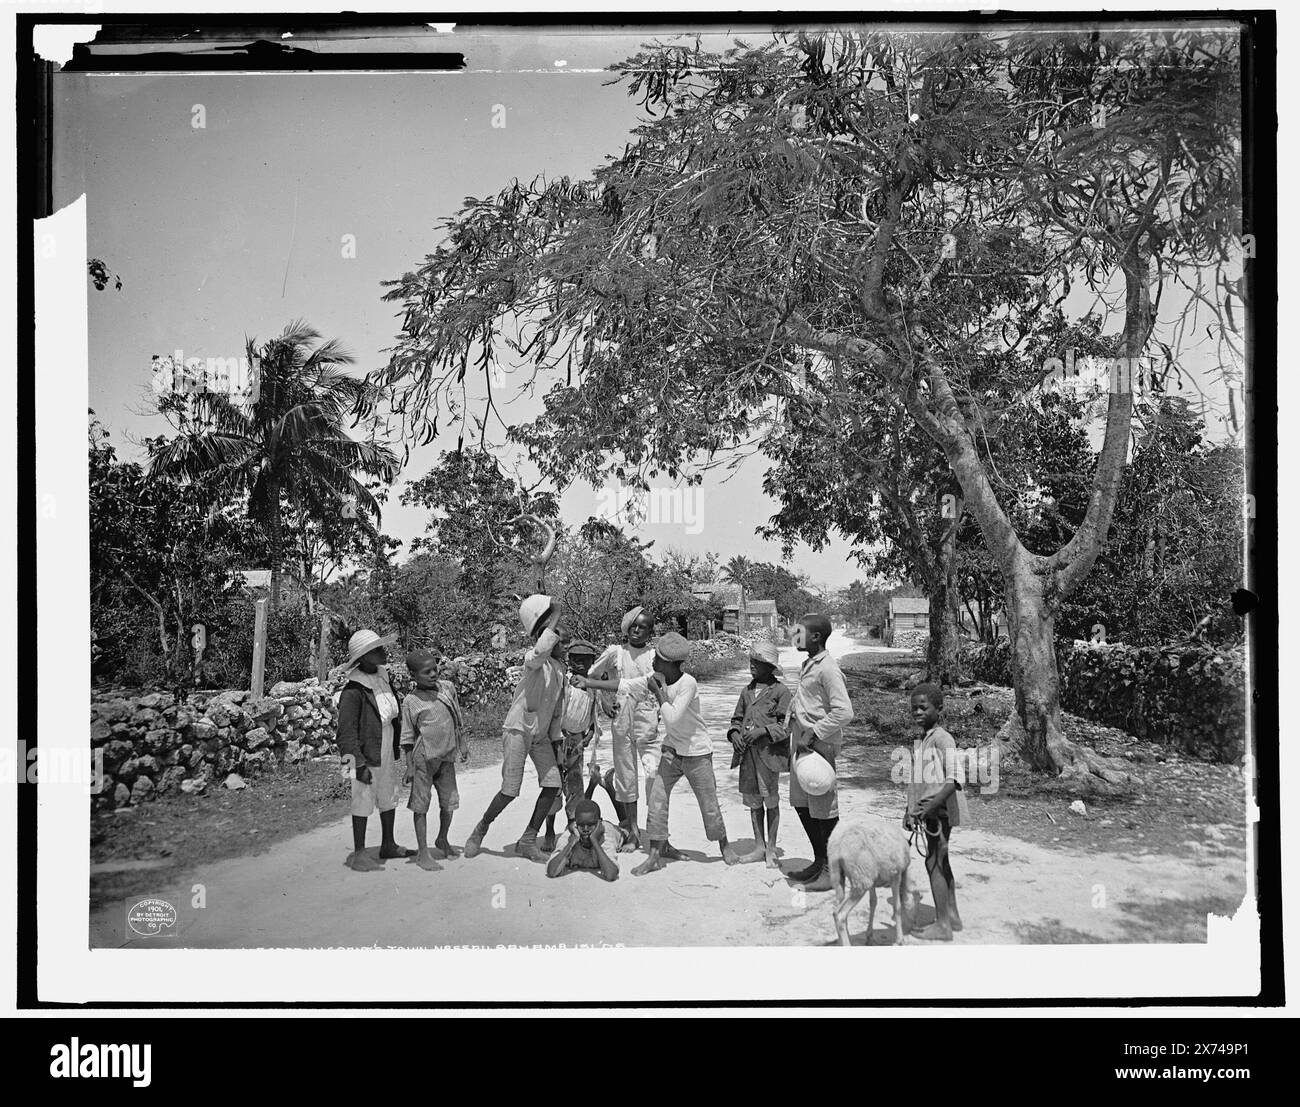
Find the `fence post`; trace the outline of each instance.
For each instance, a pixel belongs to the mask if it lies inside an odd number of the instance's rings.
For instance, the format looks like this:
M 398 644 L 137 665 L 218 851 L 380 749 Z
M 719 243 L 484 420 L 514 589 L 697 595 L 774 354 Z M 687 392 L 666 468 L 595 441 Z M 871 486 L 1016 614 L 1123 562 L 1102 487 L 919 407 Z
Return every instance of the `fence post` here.
M 267 598 L 260 598 L 255 601 L 255 619 L 251 679 L 251 694 L 256 698 L 263 696 L 267 622 Z
M 328 675 L 329 661 L 328 646 L 330 619 L 328 614 L 322 612 L 320 616 L 320 625 L 317 664 L 317 679 L 323 683 Z

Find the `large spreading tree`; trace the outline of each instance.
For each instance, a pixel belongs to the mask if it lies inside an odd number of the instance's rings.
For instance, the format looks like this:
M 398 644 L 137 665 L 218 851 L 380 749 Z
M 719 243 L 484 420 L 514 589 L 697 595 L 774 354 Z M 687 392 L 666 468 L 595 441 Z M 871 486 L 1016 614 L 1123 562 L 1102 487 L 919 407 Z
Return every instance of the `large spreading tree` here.
M 648 109 L 629 146 L 586 180 L 516 182 L 494 197 L 468 202 L 424 264 L 393 283 L 388 297 L 404 306 L 404 331 L 379 379 L 413 434 L 458 405 L 471 367 L 489 387 L 497 359 L 523 360 L 552 382 L 542 417 L 511 432 L 550 477 L 645 484 L 656 475 L 698 480 L 698 461 L 753 447 L 791 420 L 816 420 L 832 436 L 845 434 L 835 413 L 866 392 L 899 407 L 942 453 L 1004 585 L 1013 651 L 1017 736 L 1028 759 L 1088 789 L 1123 784 L 1123 772 L 1062 734 L 1053 624 L 1062 600 L 1086 577 L 1106 541 L 1129 448 L 1133 378 L 1179 365 L 1181 331 L 1159 314 L 1209 313 L 1230 365 L 1240 236 L 1239 63 L 1231 35 L 1176 29 L 1058 34 L 845 32 L 773 40 L 716 54 L 695 46 L 653 45 L 615 68 Z M 1107 327 L 1104 353 L 1132 364 L 1158 350 L 1156 366 L 1115 373 L 1083 516 L 1056 550 L 1028 548 L 1003 503 L 986 444 L 1035 394 L 1049 368 L 1027 352 L 1026 339 L 1075 287 L 1091 288 Z M 874 443 L 857 444 L 865 459 L 877 459 Z

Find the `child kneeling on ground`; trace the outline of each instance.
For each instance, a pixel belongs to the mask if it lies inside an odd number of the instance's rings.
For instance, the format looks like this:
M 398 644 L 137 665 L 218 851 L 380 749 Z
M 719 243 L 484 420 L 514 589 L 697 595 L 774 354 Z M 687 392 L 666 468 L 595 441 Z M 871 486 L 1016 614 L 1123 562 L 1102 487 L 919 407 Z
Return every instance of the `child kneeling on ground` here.
M 604 880 L 612 882 L 618 879 L 619 870 L 610 853 L 616 853 L 622 838 L 622 832 L 616 825 L 601 820 L 599 806 L 590 799 L 583 798 L 576 801 L 569 836 L 559 851 L 552 856 L 547 865 L 547 876 L 554 878 L 571 871 L 593 871 Z

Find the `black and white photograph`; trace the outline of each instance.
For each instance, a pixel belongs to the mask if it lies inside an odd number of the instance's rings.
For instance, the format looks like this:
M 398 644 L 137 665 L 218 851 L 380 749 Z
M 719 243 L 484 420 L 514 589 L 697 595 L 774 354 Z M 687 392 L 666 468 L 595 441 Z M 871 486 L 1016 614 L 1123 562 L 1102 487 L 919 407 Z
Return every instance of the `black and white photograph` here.
M 30 443 L 33 550 L 16 698 L 32 697 L 13 761 L 31 864 L 34 999 L 64 1003 L 467 1003 L 1124 1001 L 1280 994 L 1276 500 L 1276 244 L 1273 57 L 1272 13 L 958 11 L 478 16 L 438 23 L 436 14 L 69 13 L 19 33 L 20 123 L 38 136 L 18 178 L 32 212 L 28 320 L 33 407 L 19 403 L 20 452 Z

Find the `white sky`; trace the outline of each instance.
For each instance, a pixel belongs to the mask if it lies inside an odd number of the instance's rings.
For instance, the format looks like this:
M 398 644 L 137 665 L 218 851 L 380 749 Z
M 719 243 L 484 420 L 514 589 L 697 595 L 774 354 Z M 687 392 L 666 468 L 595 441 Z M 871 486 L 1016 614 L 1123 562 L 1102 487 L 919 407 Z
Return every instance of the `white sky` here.
M 382 304 L 380 283 L 413 268 L 437 245 L 436 223 L 455 212 L 465 197 L 493 194 L 516 176 L 585 176 L 609 154 L 621 151 L 637 118 L 635 105 L 602 69 L 653 36 L 498 34 L 471 40 L 458 34 L 455 48 L 466 51 L 470 71 L 458 74 L 114 76 L 57 75 L 55 166 L 59 204 L 88 192 L 88 256 L 103 258 L 125 281 L 122 292 L 89 290 L 90 402 L 123 456 L 135 456 L 128 439 L 167 432 L 166 423 L 148 412 L 150 356 L 182 349 L 187 357 L 239 357 L 247 335 L 264 341 L 301 316 L 327 337 L 338 337 L 358 358 L 358 372 L 378 368 L 397 333 L 396 305 Z M 753 534 L 777 507 L 760 489 L 766 462 L 755 456 L 732 473 L 714 472 L 661 519 L 640 525 L 639 537 L 697 552 L 780 562 L 780 547 Z M 822 585 L 841 586 L 863 575 L 847 558 L 849 543 L 835 539 L 822 552 L 799 547 L 791 565 Z M 399 482 L 384 515 L 384 530 L 408 542 L 423 531 L 424 513 L 398 504 Z M 562 502 L 565 521 L 578 524 L 602 505 L 601 494 L 584 486 L 567 491 Z M 400 482 L 421 477 L 455 438 L 414 451 Z M 507 408 L 507 418 L 522 421 L 537 411 L 539 402 L 522 397 Z M 505 108 L 505 128 L 490 125 L 498 104 Z M 355 236 L 355 258 L 343 257 L 347 235 Z M 195 105 L 202 105 L 206 127 L 194 128 Z M 1077 291 L 1069 306 L 1086 304 Z

